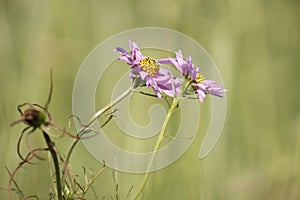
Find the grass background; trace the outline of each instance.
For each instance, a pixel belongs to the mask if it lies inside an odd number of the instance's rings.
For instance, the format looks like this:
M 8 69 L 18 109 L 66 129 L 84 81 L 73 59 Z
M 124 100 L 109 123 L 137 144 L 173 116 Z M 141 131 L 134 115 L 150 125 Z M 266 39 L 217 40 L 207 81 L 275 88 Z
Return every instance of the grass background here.
M 17 105 L 26 101 L 43 103 L 46 99 L 49 85 L 49 67 L 53 65 L 55 89 L 50 109 L 57 125 L 62 127 L 66 126 L 68 115 L 72 113 L 72 89 L 76 74 L 82 61 L 97 44 L 114 34 L 133 28 L 151 26 L 170 28 L 184 33 L 193 38 L 205 48 L 214 60 L 223 76 L 224 82 L 229 91 L 227 97 L 227 116 L 223 133 L 214 151 L 205 160 L 198 160 L 197 155 L 201 139 L 200 135 L 180 160 L 169 167 L 152 174 L 142 199 L 283 199 L 300 199 L 299 157 L 300 145 L 300 105 L 299 80 L 300 49 L 299 40 L 300 30 L 299 15 L 300 2 L 291 0 L 285 1 L 274 0 L 264 1 L 255 0 L 247 1 L 230 0 L 220 1 L 172 0 L 90 1 L 77 0 L 73 1 L 50 1 L 24 0 L 16 1 L 0 0 L 0 6 L 0 143 L 0 187 L 6 188 L 9 178 L 5 170 L 6 165 L 10 170 L 17 166 L 19 160 L 16 154 L 16 145 L 18 136 L 24 125 L 11 128 L 8 124 L 18 118 Z M 16 179 L 26 194 L 39 194 L 41 199 L 47 199 L 49 188 L 49 175 L 46 162 L 41 162 L 36 166 L 29 166 L 19 172 Z M 80 144 L 76 149 L 72 161 L 75 173 L 82 177 L 82 165 L 95 171 L 101 166 Z M 95 189 L 100 199 L 104 196 L 108 199 L 115 194 L 112 176 L 112 170 L 107 168 L 95 183 Z M 137 187 L 143 176 L 123 173 L 119 173 L 120 195 L 124 197 L 131 186 Z M 38 132 L 31 135 L 33 144 L 38 146 L 44 144 Z M 67 146 L 71 142 L 67 137 L 56 141 L 58 145 Z M 0 190 L 0 199 L 8 199 L 7 191 Z

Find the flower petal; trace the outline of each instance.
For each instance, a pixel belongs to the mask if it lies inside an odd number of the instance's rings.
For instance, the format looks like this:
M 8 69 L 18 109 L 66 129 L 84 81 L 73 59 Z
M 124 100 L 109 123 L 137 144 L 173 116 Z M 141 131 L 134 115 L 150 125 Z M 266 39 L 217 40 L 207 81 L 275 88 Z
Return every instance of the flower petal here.
M 148 73 L 144 71 L 141 71 L 139 72 L 142 80 L 145 80 L 146 77 L 150 75 Z

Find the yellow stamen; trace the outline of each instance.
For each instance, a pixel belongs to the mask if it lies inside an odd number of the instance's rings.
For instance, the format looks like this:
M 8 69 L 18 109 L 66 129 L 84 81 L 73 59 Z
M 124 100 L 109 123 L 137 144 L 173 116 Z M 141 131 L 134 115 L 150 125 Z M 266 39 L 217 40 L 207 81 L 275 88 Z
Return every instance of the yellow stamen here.
M 147 57 L 145 58 L 141 60 L 140 59 L 139 65 L 140 65 L 142 70 L 146 72 L 152 76 L 156 75 L 158 72 L 160 68 L 160 65 L 156 60 L 149 57 Z
M 199 83 L 203 84 L 205 79 L 204 78 L 202 74 L 198 73 L 195 79 L 196 82 Z

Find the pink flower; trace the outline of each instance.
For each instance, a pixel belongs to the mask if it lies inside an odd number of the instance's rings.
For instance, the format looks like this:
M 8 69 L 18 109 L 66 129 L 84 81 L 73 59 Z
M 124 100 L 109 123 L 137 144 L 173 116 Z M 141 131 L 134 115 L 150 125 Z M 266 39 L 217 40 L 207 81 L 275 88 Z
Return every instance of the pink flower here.
M 211 80 L 205 80 L 201 73 L 199 72 L 199 68 L 195 68 L 194 65 L 191 60 L 191 56 L 189 56 L 185 59 L 184 59 L 181 51 L 180 50 L 177 52 L 175 52 L 176 58 L 170 58 L 164 59 L 161 61 L 165 64 L 171 64 L 175 66 L 178 70 L 184 77 L 192 82 L 191 84 L 194 90 L 197 92 L 200 102 L 203 102 L 204 99 L 207 94 L 209 94 L 220 97 L 223 97 L 223 94 L 228 91 L 227 90 L 217 83 Z
M 121 53 L 121 56 L 119 56 L 119 60 L 125 61 L 131 68 L 130 75 L 131 79 L 135 81 L 136 87 L 141 86 L 146 86 L 152 88 L 156 94 L 158 98 L 162 98 L 162 92 L 169 96 L 173 97 L 178 95 L 180 91 L 180 87 L 182 82 L 182 80 L 176 77 L 172 76 L 169 71 L 160 67 L 161 63 L 160 64 L 160 60 L 156 60 L 152 58 L 144 56 L 141 52 L 140 49 L 135 42 L 128 40 L 130 51 L 128 52 L 121 47 L 117 47 L 114 51 Z

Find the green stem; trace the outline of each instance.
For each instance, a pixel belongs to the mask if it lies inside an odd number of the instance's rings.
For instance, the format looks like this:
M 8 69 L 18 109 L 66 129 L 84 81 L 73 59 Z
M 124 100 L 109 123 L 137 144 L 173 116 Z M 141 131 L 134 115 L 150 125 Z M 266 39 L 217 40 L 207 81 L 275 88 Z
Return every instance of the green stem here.
M 143 190 L 147 182 L 150 175 L 151 169 L 152 167 L 158 151 L 163 140 L 165 136 L 165 134 L 168 124 L 175 109 L 176 109 L 181 98 L 181 95 L 179 95 L 179 96 L 173 99 L 173 102 L 168 112 L 161 130 L 156 141 L 156 143 L 153 151 L 153 155 L 150 162 L 148 169 L 144 177 L 141 185 L 137 192 L 133 198 L 133 200 L 135 200 L 139 197 Z
M 78 133 L 78 136 L 81 137 L 83 132 L 84 134 L 85 132 L 97 119 L 99 117 L 108 110 L 118 103 L 122 100 L 132 92 L 133 86 L 131 86 L 126 90 L 118 97 L 115 100 L 108 104 L 104 107 L 98 111 L 93 115 L 86 126 L 81 129 Z M 68 152 L 66 159 L 66 165 L 68 164 L 69 160 L 74 148 L 80 139 L 81 138 L 77 138 L 71 146 L 70 150 Z
M 63 200 L 62 193 L 62 188 L 60 176 L 60 172 L 58 159 L 55 149 L 54 151 L 55 144 L 50 138 L 48 134 L 47 133 L 43 131 L 43 135 L 48 147 L 52 157 L 55 169 L 56 181 L 57 190 L 57 194 L 58 200 Z
M 126 90 L 118 97 L 110 103 L 108 104 L 104 107 L 95 113 L 91 119 L 90 118 L 88 125 L 87 123 L 87 127 L 91 126 L 95 120 L 105 112 L 111 108 L 122 100 L 132 92 L 133 86 L 133 85 Z
M 80 140 L 80 138 L 85 132 L 100 116 L 111 108 L 122 100 L 130 94 L 131 94 L 132 90 L 133 90 L 134 84 L 131 86 L 126 90 L 119 96 L 114 100 L 99 110 L 92 116 L 87 125 L 86 125 L 76 134 L 80 137 L 78 138 L 76 138 L 72 144 L 67 154 L 65 164 L 68 165 L 71 155 L 75 147 Z M 62 179 L 64 180 L 64 172 L 63 175 Z
M 163 140 L 164 139 L 166 130 L 169 122 L 174 111 L 177 107 L 180 101 L 183 96 L 188 90 L 188 89 L 191 85 L 192 81 L 189 81 L 185 83 L 185 86 L 181 92 L 177 97 L 174 97 L 172 104 L 168 112 L 161 130 L 156 141 L 156 143 L 153 151 L 153 155 L 149 165 L 149 167 L 144 177 L 141 185 L 137 192 L 133 198 L 133 200 L 135 200 L 139 197 L 143 190 L 149 178 L 151 170 L 152 167 L 158 151 Z

